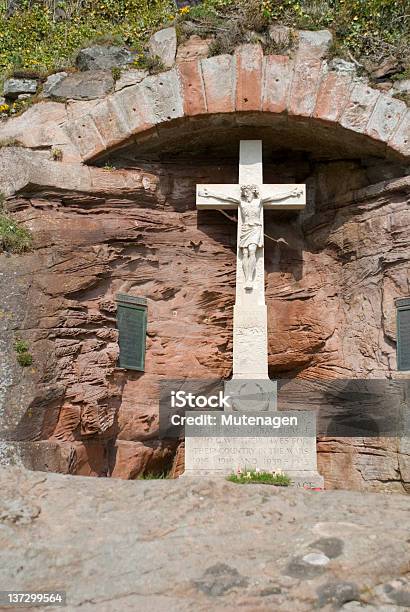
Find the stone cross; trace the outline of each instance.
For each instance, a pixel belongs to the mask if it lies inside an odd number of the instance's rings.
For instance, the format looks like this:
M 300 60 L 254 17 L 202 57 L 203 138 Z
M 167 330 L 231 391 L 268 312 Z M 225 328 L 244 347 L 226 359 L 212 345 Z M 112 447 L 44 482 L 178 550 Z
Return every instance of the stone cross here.
M 238 209 L 236 288 L 236 299 L 234 309 L 233 334 L 233 379 L 264 380 L 268 379 L 267 311 L 265 301 L 264 270 L 264 209 L 273 210 L 304 209 L 305 203 L 305 185 L 287 184 L 264 185 L 262 173 L 262 141 L 256 140 L 240 141 L 239 184 L 235 185 L 222 184 L 206 185 L 197 185 L 197 208 L 214 210 Z

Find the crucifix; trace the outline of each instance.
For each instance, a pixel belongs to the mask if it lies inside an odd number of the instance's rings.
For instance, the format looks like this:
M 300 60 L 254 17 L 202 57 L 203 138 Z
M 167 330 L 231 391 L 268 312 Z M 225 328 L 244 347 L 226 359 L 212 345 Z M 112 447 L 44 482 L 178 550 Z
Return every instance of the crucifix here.
M 236 287 L 236 299 L 234 309 L 233 334 L 233 379 L 268 380 L 267 311 L 265 301 L 264 266 L 264 209 L 275 210 L 303 209 L 305 205 L 305 184 L 263 184 L 262 157 L 262 141 L 256 140 L 240 141 L 239 185 L 222 184 L 206 185 L 197 185 L 197 197 L 196 204 L 198 209 L 225 210 L 238 209 Z

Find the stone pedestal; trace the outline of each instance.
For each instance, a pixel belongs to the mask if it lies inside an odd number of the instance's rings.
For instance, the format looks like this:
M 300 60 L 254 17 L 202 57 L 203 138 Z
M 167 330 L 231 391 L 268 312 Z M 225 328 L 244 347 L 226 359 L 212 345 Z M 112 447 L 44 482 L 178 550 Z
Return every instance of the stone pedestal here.
M 185 474 L 227 475 L 238 470 L 257 469 L 270 472 L 280 470 L 290 477 L 294 486 L 324 487 L 323 477 L 317 473 L 316 432 L 315 412 L 309 411 L 293 411 L 291 412 L 250 412 L 246 413 L 232 412 L 214 412 L 200 413 L 214 420 L 213 424 L 197 425 L 186 425 L 185 450 Z M 248 417 L 279 418 L 297 416 L 298 426 L 285 429 L 287 433 L 268 425 L 249 425 L 235 424 L 244 416 Z M 198 411 L 186 414 L 198 416 Z M 232 421 L 227 422 L 231 416 Z
M 233 322 L 233 378 L 225 383 L 224 394 L 231 397 L 230 406 L 225 415 L 273 414 L 280 415 L 277 411 L 277 383 L 269 380 L 268 369 L 267 313 L 265 301 L 264 263 L 264 208 L 281 209 L 302 209 L 305 203 L 305 185 L 263 185 L 262 140 L 249 140 L 240 142 L 239 185 L 197 185 L 197 208 L 202 209 L 234 209 L 238 212 L 237 242 L 236 292 Z M 268 431 L 264 433 L 257 427 L 251 430 L 222 427 L 216 432 L 213 426 L 199 434 L 189 427 L 185 426 L 185 473 L 213 473 L 228 474 L 238 469 L 255 468 L 266 471 L 282 470 L 288 474 L 294 482 L 314 486 L 323 486 L 323 480 L 316 472 L 316 438 L 313 413 L 304 413 L 309 424 L 309 431 L 298 430 L 289 437 L 275 435 Z

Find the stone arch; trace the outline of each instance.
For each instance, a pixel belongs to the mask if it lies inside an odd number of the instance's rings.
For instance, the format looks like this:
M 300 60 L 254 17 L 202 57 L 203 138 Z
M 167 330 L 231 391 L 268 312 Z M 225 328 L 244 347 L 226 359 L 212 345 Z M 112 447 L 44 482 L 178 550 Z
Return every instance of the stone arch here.
M 194 128 L 198 121 L 214 116 L 239 118 L 243 125 L 277 126 L 285 122 L 298 134 L 308 130 L 318 142 L 329 140 L 344 146 L 347 154 L 350 148 L 360 153 L 403 159 L 410 157 L 410 111 L 405 103 L 369 86 L 367 82 L 342 66 L 332 70 L 314 47 L 303 47 L 293 59 L 284 55 L 264 55 L 260 45 L 248 44 L 238 48 L 234 55 L 222 55 L 200 60 L 192 60 L 177 64 L 169 71 L 146 77 L 136 84 L 113 93 L 91 108 L 86 114 L 66 121 L 61 125 L 82 161 L 91 164 L 108 153 L 132 143 L 151 137 L 157 140 L 160 132 L 176 125 L 178 130 L 183 123 L 185 133 Z

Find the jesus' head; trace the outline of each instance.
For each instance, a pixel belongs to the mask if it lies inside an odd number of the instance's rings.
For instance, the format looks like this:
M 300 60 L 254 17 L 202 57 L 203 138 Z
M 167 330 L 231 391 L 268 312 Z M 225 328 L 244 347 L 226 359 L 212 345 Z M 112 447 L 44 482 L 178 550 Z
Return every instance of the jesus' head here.
M 247 202 L 251 202 L 254 198 L 259 198 L 260 194 L 259 189 L 257 185 L 242 185 L 241 188 L 241 198 Z

